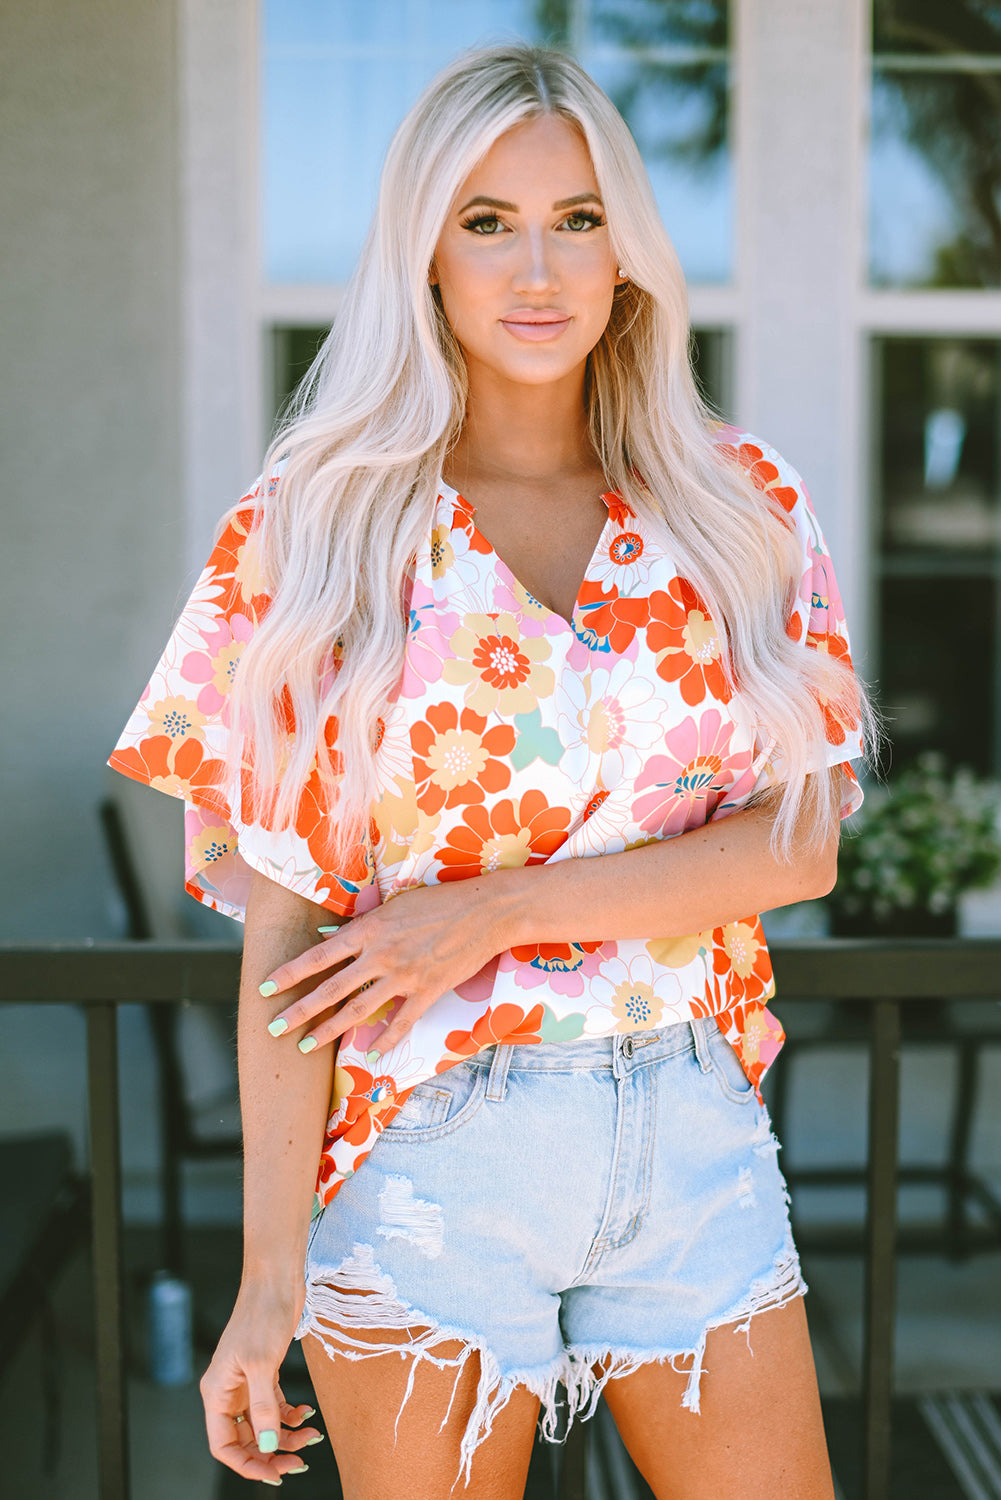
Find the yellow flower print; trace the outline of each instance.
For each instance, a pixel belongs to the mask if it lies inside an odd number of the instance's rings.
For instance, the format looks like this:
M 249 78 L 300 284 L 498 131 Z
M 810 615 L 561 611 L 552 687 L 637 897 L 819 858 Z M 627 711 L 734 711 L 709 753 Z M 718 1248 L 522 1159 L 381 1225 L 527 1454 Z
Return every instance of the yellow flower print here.
M 233 640 L 229 645 L 221 649 L 212 659 L 213 685 L 224 698 L 228 696 L 232 688 L 236 670 L 244 649 L 245 642 Z
M 190 738 L 202 740 L 206 716 L 199 709 L 195 700 L 179 697 L 161 699 L 148 710 L 151 735 L 164 734 L 174 742 Z
M 756 937 L 754 924 L 745 922 L 734 922 L 723 928 L 723 942 L 734 972 L 743 980 L 747 979 L 754 970 L 758 954 L 762 946 Z
M 542 664 L 551 654 L 551 645 L 545 637 L 521 638 L 515 617 L 508 612 L 496 615 L 467 614 L 461 627 L 453 633 L 450 642 L 451 657 L 444 662 L 443 677 L 446 682 L 466 686 L 465 703 L 478 714 L 485 715 L 495 712 L 507 716 L 534 712 L 540 698 L 548 697 L 553 692 L 555 681 L 553 670 Z
M 457 786 L 479 778 L 484 770 L 490 757 L 483 744 L 482 736 L 472 730 L 449 729 L 433 743 L 426 754 L 426 762 L 431 774 L 430 778 L 433 783 L 444 790 L 451 791 Z
M 642 981 L 627 981 L 616 988 L 612 1002 L 612 1010 L 620 1025 L 619 1030 L 650 1029 L 657 1026 L 663 1011 L 663 1002 L 659 999 L 651 985 Z
M 416 856 L 426 852 L 433 846 L 435 830 L 440 820 L 439 816 L 429 817 L 421 813 L 417 800 L 415 787 L 403 777 L 393 778 L 394 791 L 387 786 L 372 809 L 372 816 L 378 830 L 381 842 L 380 865 L 384 867 L 396 865 L 409 855 Z
M 450 527 L 446 525 L 441 525 L 434 528 L 432 534 L 430 551 L 433 579 L 440 579 L 455 564 L 454 552 L 450 539 Z
M 694 961 L 701 949 L 711 950 L 714 935 L 711 929 L 703 932 L 682 936 L 651 940 L 646 943 L 646 949 L 656 964 L 669 968 L 684 968 Z
M 257 532 L 251 532 L 240 550 L 234 574 L 235 581 L 238 586 L 241 600 L 248 606 L 254 598 L 266 593 L 264 576 L 260 556 L 259 538 Z
M 237 850 L 237 839 L 232 829 L 222 826 L 202 828 L 190 845 L 190 857 L 196 869 L 201 869 L 218 862 Z

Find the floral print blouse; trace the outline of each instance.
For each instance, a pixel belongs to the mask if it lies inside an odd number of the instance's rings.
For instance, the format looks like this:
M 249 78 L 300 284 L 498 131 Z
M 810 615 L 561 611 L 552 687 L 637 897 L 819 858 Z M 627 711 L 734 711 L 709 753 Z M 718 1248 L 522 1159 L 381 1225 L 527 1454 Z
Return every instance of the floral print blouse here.
M 496 869 L 611 853 L 684 832 L 740 809 L 752 793 L 781 779 L 772 745 L 723 676 L 716 625 L 651 528 L 614 492 L 604 495 L 608 516 L 569 621 L 546 609 L 519 583 L 478 529 L 471 504 L 442 482 L 430 531 L 415 561 L 405 662 L 398 698 L 381 721 L 377 755 L 379 788 L 366 843 L 335 868 L 325 793 L 316 773 L 304 788 L 294 826 L 280 833 L 252 822 L 226 778 L 227 701 L 237 663 L 268 603 L 259 572 L 254 527 L 262 492 L 260 480 L 231 515 L 109 764 L 186 802 L 186 887 L 199 901 L 241 918 L 253 869 L 347 918 L 414 886 L 459 880 Z M 515 946 L 434 1003 L 401 1042 L 379 1060 L 371 1045 L 387 1022 L 387 1007 L 340 1039 L 329 1119 L 316 1181 L 315 1211 L 328 1204 L 416 1085 L 494 1043 L 522 1044 L 633 1032 L 712 1014 L 756 1087 L 785 1037 L 766 1003 L 774 993 L 771 963 L 759 918 L 751 915 L 725 926 L 680 937 Z M 849 658 L 849 643 L 834 571 L 806 488 L 782 456 L 751 435 L 722 427 L 716 439 L 786 511 L 802 545 L 802 581 L 786 628 L 803 646 Z M 845 770 L 843 818 L 858 808 L 863 796 L 848 761 L 861 755 L 858 725 L 841 722 L 826 704 L 827 764 Z

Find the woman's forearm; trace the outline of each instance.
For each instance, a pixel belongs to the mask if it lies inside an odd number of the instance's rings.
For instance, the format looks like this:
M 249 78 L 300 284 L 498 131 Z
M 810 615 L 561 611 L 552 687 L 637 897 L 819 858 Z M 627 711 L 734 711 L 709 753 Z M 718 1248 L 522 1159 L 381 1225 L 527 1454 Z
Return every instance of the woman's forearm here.
M 619 853 L 564 860 L 517 870 L 500 871 L 484 883 L 496 905 L 496 922 L 512 946 L 550 942 L 685 936 L 714 928 L 765 910 L 824 895 L 834 886 L 838 832 L 834 831 L 820 853 L 795 852 L 789 862 L 777 860 L 768 847 L 774 817 L 767 806 L 741 810 L 690 832 Z
M 276 1008 L 274 1002 L 263 999 L 258 988 L 268 972 L 316 942 L 316 925 L 333 920 L 329 912 L 255 873 L 248 903 L 238 1022 L 238 1052 L 244 1156 L 244 1281 L 300 1289 L 317 1169 L 331 1095 L 333 1049 L 328 1047 L 304 1056 L 295 1045 L 296 1031 L 278 1048 L 266 1028 Z M 311 985 L 300 986 L 299 993 L 306 993 Z

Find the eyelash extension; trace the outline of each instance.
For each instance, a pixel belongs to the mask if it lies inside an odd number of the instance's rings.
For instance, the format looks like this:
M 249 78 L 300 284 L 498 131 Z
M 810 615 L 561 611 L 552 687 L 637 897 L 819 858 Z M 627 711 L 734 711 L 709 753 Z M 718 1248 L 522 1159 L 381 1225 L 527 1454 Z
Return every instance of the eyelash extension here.
M 604 217 L 592 210 L 581 209 L 573 211 L 565 216 L 568 218 L 583 219 L 593 227 L 601 227 L 605 222 Z M 474 229 L 484 223 L 498 222 L 498 215 L 493 213 L 480 213 L 461 221 L 461 226 L 465 229 Z

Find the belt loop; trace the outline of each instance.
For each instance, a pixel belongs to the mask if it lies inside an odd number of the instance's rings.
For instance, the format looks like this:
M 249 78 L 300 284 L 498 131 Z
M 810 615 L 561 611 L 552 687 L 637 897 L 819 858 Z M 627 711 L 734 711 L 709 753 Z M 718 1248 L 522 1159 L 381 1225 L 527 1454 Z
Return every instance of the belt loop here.
M 508 1045 L 497 1045 L 494 1052 L 489 1075 L 486 1093 L 486 1099 L 500 1102 L 505 1100 L 507 1077 L 513 1051 L 512 1047 Z
M 694 1043 L 695 1050 L 701 1071 L 705 1074 L 711 1070 L 711 1063 L 708 1040 L 705 1029 L 707 1024 L 717 1024 L 711 1017 L 708 1022 L 703 1018 L 693 1018 L 690 1022 Z

